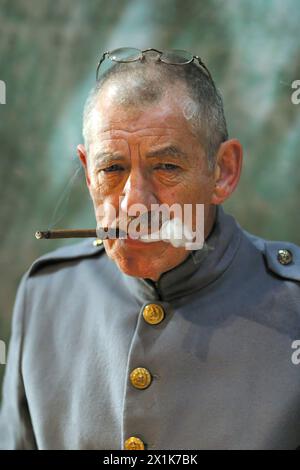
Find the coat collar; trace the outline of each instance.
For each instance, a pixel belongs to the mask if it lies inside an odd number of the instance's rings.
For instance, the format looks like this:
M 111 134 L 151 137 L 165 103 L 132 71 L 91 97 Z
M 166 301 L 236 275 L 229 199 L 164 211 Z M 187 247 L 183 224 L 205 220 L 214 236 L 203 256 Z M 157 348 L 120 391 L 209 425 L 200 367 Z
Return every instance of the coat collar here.
M 189 295 L 205 287 L 216 279 L 228 268 L 237 252 L 240 243 L 242 232 L 240 227 L 232 216 L 226 214 L 221 206 L 217 206 L 216 217 L 213 229 L 205 242 L 204 247 L 200 250 L 191 251 L 188 257 L 180 264 L 174 268 L 162 274 L 158 281 L 154 282 L 148 279 L 132 277 L 124 274 L 124 279 L 127 287 L 133 295 L 143 302 L 147 301 L 156 300 L 168 301 L 185 296 Z

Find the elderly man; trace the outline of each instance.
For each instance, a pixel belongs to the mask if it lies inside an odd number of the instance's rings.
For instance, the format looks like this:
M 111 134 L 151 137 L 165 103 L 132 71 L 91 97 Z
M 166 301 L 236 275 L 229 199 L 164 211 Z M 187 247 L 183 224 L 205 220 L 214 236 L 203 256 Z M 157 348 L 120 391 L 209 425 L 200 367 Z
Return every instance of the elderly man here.
M 300 337 L 300 249 L 291 243 L 266 241 L 244 231 L 231 216 L 223 212 L 222 205 L 238 184 L 242 160 L 242 148 L 238 139 L 228 139 L 221 98 L 208 71 L 200 59 L 182 51 L 167 52 L 120 49 L 102 56 L 111 67 L 101 74 L 86 103 L 84 115 L 84 145 L 78 145 L 78 153 L 84 169 L 98 224 L 110 225 L 107 207 L 115 208 L 118 223 L 134 204 L 141 204 L 151 214 L 153 204 L 203 205 L 204 243 L 199 249 L 190 250 L 167 239 L 117 238 L 95 243 L 88 241 L 59 249 L 37 260 L 24 277 L 19 288 L 13 318 L 13 330 L 5 378 L 0 433 L 0 447 L 18 449 L 292 449 L 300 446 L 300 367 L 297 347 Z

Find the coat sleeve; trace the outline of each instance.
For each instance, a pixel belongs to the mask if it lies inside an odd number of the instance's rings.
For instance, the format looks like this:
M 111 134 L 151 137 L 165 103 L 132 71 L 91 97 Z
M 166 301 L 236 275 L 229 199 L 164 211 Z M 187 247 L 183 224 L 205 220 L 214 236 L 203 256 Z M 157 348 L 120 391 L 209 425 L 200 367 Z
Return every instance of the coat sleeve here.
M 23 277 L 18 289 L 12 319 L 12 330 L 8 354 L 3 383 L 2 406 L 0 416 L 0 449 L 11 450 L 16 450 L 35 449 L 37 448 L 23 382 L 21 365 L 22 365 L 23 322 L 25 303 L 26 274 Z

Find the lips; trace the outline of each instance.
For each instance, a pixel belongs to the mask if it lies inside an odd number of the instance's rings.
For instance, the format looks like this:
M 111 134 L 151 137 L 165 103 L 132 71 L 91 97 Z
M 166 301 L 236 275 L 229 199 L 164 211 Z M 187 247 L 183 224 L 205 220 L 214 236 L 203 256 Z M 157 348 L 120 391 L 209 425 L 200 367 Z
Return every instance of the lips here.
M 121 241 L 122 243 L 129 247 L 140 249 L 141 249 L 145 250 L 146 246 L 146 244 L 142 241 L 144 240 L 138 239 L 134 239 L 127 237 L 129 238 L 123 239 Z

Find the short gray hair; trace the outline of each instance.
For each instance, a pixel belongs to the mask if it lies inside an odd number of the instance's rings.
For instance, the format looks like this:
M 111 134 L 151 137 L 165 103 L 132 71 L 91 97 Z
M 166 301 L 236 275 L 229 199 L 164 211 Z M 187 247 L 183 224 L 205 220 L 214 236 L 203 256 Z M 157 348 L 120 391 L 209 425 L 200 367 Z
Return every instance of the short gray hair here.
M 223 105 L 223 101 L 220 93 L 211 79 L 194 63 L 182 65 L 174 65 L 150 61 L 139 61 L 130 63 L 116 63 L 102 75 L 90 92 L 84 107 L 83 120 L 83 136 L 85 145 L 88 151 L 92 137 L 92 118 L 98 95 L 108 81 L 122 83 L 122 91 L 117 98 L 120 105 L 141 107 L 160 101 L 165 94 L 175 82 L 180 82 L 185 85 L 188 94 L 181 103 L 184 116 L 191 125 L 206 153 L 210 170 L 214 167 L 216 153 L 221 143 L 228 139 L 228 134 Z

